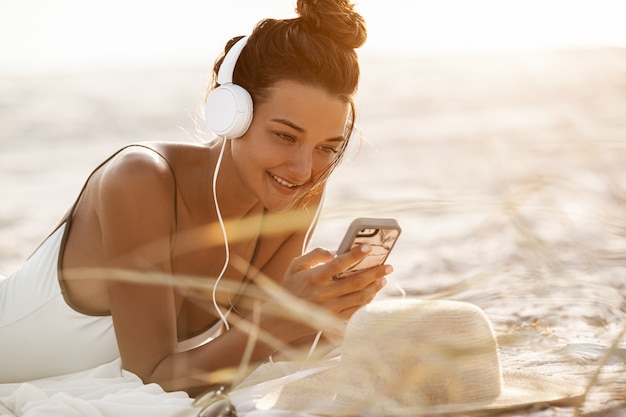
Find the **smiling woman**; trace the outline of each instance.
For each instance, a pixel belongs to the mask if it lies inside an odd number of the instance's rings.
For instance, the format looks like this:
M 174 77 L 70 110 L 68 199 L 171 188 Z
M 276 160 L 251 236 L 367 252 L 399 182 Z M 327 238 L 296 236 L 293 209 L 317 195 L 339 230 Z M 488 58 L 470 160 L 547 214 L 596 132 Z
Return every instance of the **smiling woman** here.
M 214 66 L 215 79 L 208 91 L 206 119 L 229 116 L 208 103 L 219 97 L 246 101 L 248 115 L 235 132 L 226 129 L 208 143 L 137 143 L 121 149 L 94 170 L 62 223 L 26 263 L 0 285 L 0 382 L 15 382 L 78 371 L 120 357 L 125 369 L 138 375 L 145 382 L 155 382 L 168 390 L 186 390 L 193 395 L 216 381 L 206 377 L 249 362 L 263 361 L 270 355 L 312 341 L 321 329 L 335 328 L 336 320 L 345 320 L 382 290 L 390 266 L 382 265 L 356 274 L 353 279 L 336 282 L 331 278 L 367 255 L 367 248 L 358 248 L 339 256 L 320 248 L 302 254 L 316 223 L 327 178 L 341 159 L 354 128 L 355 108 L 353 100 L 360 76 L 356 50 L 366 39 L 364 20 L 348 0 L 298 0 L 298 18 L 262 20 L 247 37 L 237 36 L 229 41 Z M 325 322 L 294 320 L 283 304 L 285 297 L 335 319 Z M 37 350 L 22 349 L 34 337 L 38 337 Z M 37 367 L 28 367 L 33 355 L 38 358 Z M 265 335 L 253 341 L 248 333 Z
M 344 136 L 350 108 L 345 101 L 318 88 L 291 81 L 281 81 L 276 83 L 267 100 L 255 107 L 255 116 L 249 129 L 241 139 L 228 142 L 233 163 L 246 189 L 251 190 L 251 198 L 261 200 L 266 208 L 272 211 L 282 211 L 293 208 L 299 201 L 308 197 L 312 198 L 328 177 L 331 168 L 339 158 L 347 140 Z

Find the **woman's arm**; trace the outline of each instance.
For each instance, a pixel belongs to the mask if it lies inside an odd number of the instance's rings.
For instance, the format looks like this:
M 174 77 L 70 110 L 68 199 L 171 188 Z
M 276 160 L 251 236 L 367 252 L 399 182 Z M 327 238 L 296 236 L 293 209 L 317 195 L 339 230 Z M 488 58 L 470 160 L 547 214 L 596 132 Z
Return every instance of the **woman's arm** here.
M 284 288 L 293 297 L 321 308 L 338 317 L 346 319 L 359 307 L 369 302 L 385 283 L 382 274 L 373 270 L 362 273 L 352 282 L 332 281 L 332 276 L 345 270 L 365 255 L 358 247 L 350 252 L 335 259 L 327 250 L 317 249 L 292 261 L 283 281 L 293 281 L 299 284 Z M 233 318 L 230 329 L 212 341 L 199 347 L 183 352 L 175 352 L 163 358 L 154 371 L 143 380 L 158 383 L 166 390 L 185 390 L 193 396 L 215 382 L 209 373 L 229 368 L 236 369 L 242 365 L 243 358 L 247 353 L 249 363 L 256 364 L 281 351 L 274 343 L 268 343 L 262 338 L 255 338 L 251 351 L 245 352 L 251 336 L 247 328 L 239 326 Z M 253 323 L 259 333 L 269 334 L 280 346 L 287 346 L 292 342 L 313 336 L 319 330 L 312 320 L 308 323 L 293 319 L 286 309 L 283 314 L 275 314 L 282 310 L 275 299 L 260 303 L 258 312 L 253 311 L 240 318 L 249 323 Z
M 105 166 L 95 185 L 97 189 L 94 205 L 100 224 L 104 266 L 108 271 L 108 300 L 119 348 L 124 368 L 135 373 L 147 381 L 163 358 L 175 352 L 177 348 L 176 311 L 174 290 L 171 275 L 170 247 L 172 234 L 175 230 L 175 184 L 167 163 L 155 153 L 141 149 L 129 149 L 118 155 Z

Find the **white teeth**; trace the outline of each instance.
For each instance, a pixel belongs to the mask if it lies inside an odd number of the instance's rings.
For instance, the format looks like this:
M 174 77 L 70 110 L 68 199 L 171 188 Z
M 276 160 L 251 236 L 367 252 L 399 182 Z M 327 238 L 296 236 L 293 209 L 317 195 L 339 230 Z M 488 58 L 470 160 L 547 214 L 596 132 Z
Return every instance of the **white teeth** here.
M 297 185 L 288 182 L 283 179 L 272 174 L 271 175 L 278 183 L 289 188 L 297 187 L 295 186 Z

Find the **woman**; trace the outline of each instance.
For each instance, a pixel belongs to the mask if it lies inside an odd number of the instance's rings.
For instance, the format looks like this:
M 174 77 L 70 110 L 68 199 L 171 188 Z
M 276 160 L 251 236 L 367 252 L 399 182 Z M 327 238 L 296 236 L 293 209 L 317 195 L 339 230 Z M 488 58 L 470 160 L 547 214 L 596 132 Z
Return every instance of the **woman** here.
M 331 279 L 367 254 L 367 246 L 336 257 L 329 251 L 319 248 L 301 255 L 315 222 L 326 180 L 342 156 L 353 128 L 354 106 L 352 99 L 360 76 L 355 50 L 365 41 L 364 21 L 347 0 L 298 0 L 298 19 L 260 21 L 248 38 L 231 40 L 225 48 L 241 50 L 215 62 L 216 82 L 207 99 L 210 103 L 221 79 L 220 66 L 233 65 L 232 81 L 250 94 L 254 113 L 249 125 L 236 134 L 226 134 L 207 144 L 155 144 L 130 146 L 119 151 L 94 171 L 65 219 L 20 270 L 0 283 L 0 382 L 16 382 L 86 369 L 121 356 L 123 367 L 141 377 L 144 382 L 157 382 L 167 390 L 185 390 L 193 395 L 210 383 L 199 376 L 241 364 L 244 357 L 256 363 L 275 353 L 277 345 L 261 338 L 248 347 L 249 335 L 243 326 L 228 326 L 229 319 L 252 323 L 284 345 L 313 340 L 319 328 L 270 311 L 279 301 L 268 297 L 254 310 L 240 297 L 245 288 L 266 276 L 293 296 L 346 320 L 361 306 L 368 303 L 385 284 L 384 275 L 392 271 L 389 265 L 373 268 L 343 281 Z M 209 342 L 193 346 L 194 335 L 207 335 L 224 324 L 225 330 Z M 207 122 L 221 119 L 222 106 L 207 105 Z M 191 276 L 209 285 L 210 291 L 189 284 Z

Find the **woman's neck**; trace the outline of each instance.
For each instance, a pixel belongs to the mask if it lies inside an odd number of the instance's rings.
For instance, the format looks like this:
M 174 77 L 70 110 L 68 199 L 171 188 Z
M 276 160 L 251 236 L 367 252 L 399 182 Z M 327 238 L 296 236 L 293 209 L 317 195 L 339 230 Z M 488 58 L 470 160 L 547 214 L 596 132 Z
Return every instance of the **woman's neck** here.
M 230 144 L 230 140 L 220 139 L 215 141 L 213 146 L 215 158 L 215 167 L 212 180 L 214 181 L 211 186 L 214 191 L 213 197 L 224 219 L 235 220 L 255 215 L 263 214 L 264 208 L 258 197 L 251 192 L 242 180 L 233 161 Z

